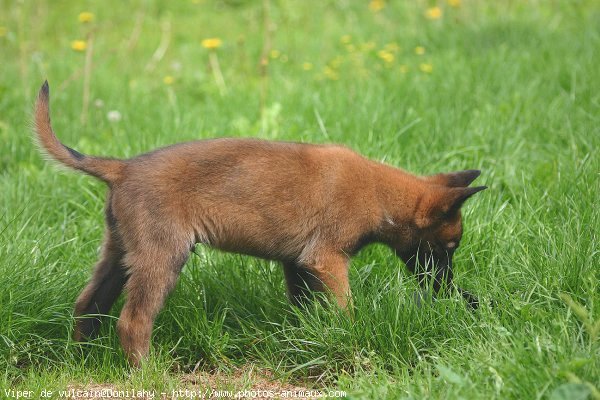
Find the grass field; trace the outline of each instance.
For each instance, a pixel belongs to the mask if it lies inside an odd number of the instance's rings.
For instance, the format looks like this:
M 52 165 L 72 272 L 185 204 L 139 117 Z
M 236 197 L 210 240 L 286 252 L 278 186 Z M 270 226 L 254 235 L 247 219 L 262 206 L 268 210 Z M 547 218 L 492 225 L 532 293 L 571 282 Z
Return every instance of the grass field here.
M 134 1 L 130 2 L 2 1 L 0 8 L 0 280 L 0 398 L 16 398 L 4 389 L 41 391 L 93 387 L 165 391 L 203 387 L 205 378 L 214 389 L 231 390 L 266 387 L 278 382 L 305 388 L 346 391 L 347 398 L 600 399 L 600 255 L 599 251 L 600 93 L 600 3 L 593 1 L 334 1 Z M 102 232 L 105 186 L 92 178 L 59 170 L 43 160 L 30 138 L 31 112 L 35 95 L 45 78 L 51 83 L 53 127 L 63 142 L 83 153 L 127 157 L 173 142 L 224 136 L 239 136 L 348 145 L 365 156 L 421 174 L 475 168 L 484 171 L 477 182 L 490 186 L 464 207 L 465 236 L 455 258 L 455 280 L 493 306 L 470 312 L 459 297 L 445 298 L 418 309 L 410 301 L 418 284 L 386 247 L 370 246 L 353 259 L 350 276 L 357 311 L 354 322 L 318 305 L 302 312 L 286 301 L 282 270 L 274 263 L 197 247 L 155 326 L 151 360 L 140 370 L 129 370 L 113 328 L 122 300 L 117 304 L 99 339 L 83 346 L 71 341 L 73 303 L 89 277 L 98 253 Z

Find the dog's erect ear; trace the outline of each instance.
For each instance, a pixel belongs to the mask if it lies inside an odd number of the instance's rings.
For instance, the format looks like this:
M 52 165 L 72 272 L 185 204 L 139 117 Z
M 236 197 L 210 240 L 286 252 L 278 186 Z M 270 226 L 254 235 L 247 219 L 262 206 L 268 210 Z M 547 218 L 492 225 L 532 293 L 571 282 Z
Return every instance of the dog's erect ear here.
M 487 189 L 487 186 L 479 186 L 477 187 L 454 187 L 450 189 L 448 194 L 445 199 L 442 200 L 443 204 L 442 209 L 445 214 L 451 213 L 458 210 L 468 198 L 481 191 Z
M 457 212 L 466 200 L 475 194 L 483 190 L 487 189 L 487 186 L 480 186 L 476 187 L 460 187 L 438 188 L 430 192 L 423 200 L 415 216 L 415 222 L 419 228 L 423 228 L 442 220 L 450 218 L 455 216 Z
M 463 170 L 465 171 L 460 171 L 448 173 L 443 173 L 430 176 L 426 178 L 429 182 L 449 187 L 467 187 L 481 174 L 481 170 Z

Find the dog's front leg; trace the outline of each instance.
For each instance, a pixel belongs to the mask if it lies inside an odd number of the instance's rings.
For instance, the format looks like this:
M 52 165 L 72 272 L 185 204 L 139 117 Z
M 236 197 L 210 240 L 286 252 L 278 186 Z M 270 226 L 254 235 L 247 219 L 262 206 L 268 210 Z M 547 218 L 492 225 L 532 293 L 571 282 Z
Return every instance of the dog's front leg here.
M 312 300 L 313 295 L 312 291 L 318 291 L 321 285 L 317 278 L 301 265 L 293 262 L 284 262 L 283 265 L 284 275 L 287 287 L 287 293 L 290 300 L 295 306 L 301 306 L 311 300 Z
M 311 283 L 311 289 L 327 293 L 337 304 L 340 309 L 350 314 L 350 309 L 352 305 L 351 293 L 349 283 L 348 272 L 349 260 L 345 255 L 332 252 L 317 257 L 314 262 L 310 263 L 304 267 L 307 272 L 313 279 Z

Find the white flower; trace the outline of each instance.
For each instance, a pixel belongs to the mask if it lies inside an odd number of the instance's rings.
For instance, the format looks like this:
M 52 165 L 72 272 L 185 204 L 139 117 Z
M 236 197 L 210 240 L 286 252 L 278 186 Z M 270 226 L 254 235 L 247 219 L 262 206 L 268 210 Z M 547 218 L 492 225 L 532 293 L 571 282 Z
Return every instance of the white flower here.
M 182 66 L 181 62 L 177 61 L 175 61 L 171 63 L 171 69 L 176 72 L 180 72 L 182 68 Z
M 107 113 L 107 119 L 111 122 L 117 122 L 121 120 L 122 118 L 122 116 L 120 112 L 116 110 L 112 110 Z

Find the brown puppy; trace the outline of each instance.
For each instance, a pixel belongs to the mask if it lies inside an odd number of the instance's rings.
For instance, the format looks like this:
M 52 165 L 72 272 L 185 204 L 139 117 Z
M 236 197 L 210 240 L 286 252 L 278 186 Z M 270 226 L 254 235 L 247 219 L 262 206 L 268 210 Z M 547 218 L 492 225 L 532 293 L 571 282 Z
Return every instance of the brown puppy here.
M 201 242 L 222 250 L 282 261 L 290 299 L 297 304 L 307 297 L 307 289 L 328 292 L 343 310 L 351 302 L 348 275 L 349 258 L 365 245 L 376 242 L 388 244 L 425 286 L 427 276 L 432 276 L 435 292 L 452 283 L 452 256 L 459 244 L 462 234 L 460 207 L 465 200 L 486 187 L 466 187 L 481 173 L 475 170 L 419 178 L 399 169 L 366 159 L 345 147 L 262 141 L 253 139 L 216 139 L 177 144 L 126 160 L 87 156 L 61 144 L 52 131 L 49 114 L 49 89 L 46 81 L 40 90 L 35 111 L 35 126 L 40 143 L 51 156 L 62 163 L 103 180 L 109 187 L 106 206 L 106 229 L 101 259 L 96 265 L 93 277 L 76 302 L 75 317 L 107 313 L 124 288 L 126 300 L 117 325 L 121 343 L 131 363 L 137 365 L 148 352 L 154 320 L 194 245 Z M 77 318 L 74 338 L 82 340 L 95 334 L 101 321 L 97 318 Z M 478 301 L 465 292 L 460 292 L 474 307 Z

